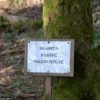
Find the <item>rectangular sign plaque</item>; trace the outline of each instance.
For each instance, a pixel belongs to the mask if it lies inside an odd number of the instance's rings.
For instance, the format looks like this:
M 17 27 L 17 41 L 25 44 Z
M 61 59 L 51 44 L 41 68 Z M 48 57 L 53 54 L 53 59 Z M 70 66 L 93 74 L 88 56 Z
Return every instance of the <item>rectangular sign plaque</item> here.
M 74 40 L 32 40 L 31 42 L 31 40 L 27 42 L 26 49 L 26 54 L 25 52 L 26 56 L 25 57 L 26 61 L 25 59 L 26 70 L 28 73 L 32 73 L 36 75 L 36 74 L 38 75 L 59 76 L 73 76 L 74 72 L 74 67 L 73 69 L 74 63 Z

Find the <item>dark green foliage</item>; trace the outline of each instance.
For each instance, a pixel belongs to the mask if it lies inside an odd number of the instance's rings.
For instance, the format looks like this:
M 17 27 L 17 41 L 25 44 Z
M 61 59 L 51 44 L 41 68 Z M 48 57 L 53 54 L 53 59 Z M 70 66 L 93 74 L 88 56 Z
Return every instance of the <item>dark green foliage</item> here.
M 19 34 L 21 34 L 23 32 L 27 32 L 31 30 L 37 30 L 41 28 L 42 26 L 42 21 L 40 20 L 28 20 L 24 21 L 20 21 L 13 24 L 12 23 L 13 29 L 13 31 Z
M 0 19 L 0 32 L 12 32 L 12 27 L 7 19 L 1 16 Z
M 3 32 L 4 36 L 4 39 L 7 41 L 12 41 L 16 39 L 17 35 L 19 35 L 23 33 L 24 32 L 30 32 L 35 30 L 36 31 L 42 27 L 42 21 L 40 20 L 31 20 L 19 21 L 12 23 L 9 22 L 6 18 L 2 17 L 0 17 L 0 32 Z
M 74 75 L 75 75 L 75 77 L 85 78 L 87 76 L 87 73 L 86 73 L 86 67 L 83 67 L 86 66 L 86 62 L 84 61 L 85 57 L 82 54 L 79 54 L 76 50 L 76 53 L 75 53 L 75 64 L 74 65 L 76 65 L 74 66 L 75 68 L 74 68 L 75 70 L 74 71 L 75 72 Z M 81 59 L 79 59 L 80 57 Z M 83 64 L 84 63 L 84 64 Z M 82 64 L 83 64 L 83 65 Z
M 96 94 L 94 88 L 94 82 L 91 78 L 91 80 L 87 78 L 87 79 L 70 78 L 65 79 L 67 78 L 59 78 L 57 79 L 56 80 L 55 85 L 55 89 L 54 94 L 55 100 L 96 100 Z
M 26 31 L 28 28 L 27 27 L 27 23 L 26 23 L 23 21 L 19 21 L 11 25 L 13 26 L 13 31 L 17 33 L 17 34 L 21 34 L 21 33 Z
M 93 83 L 92 83 L 89 81 L 83 84 L 82 85 L 80 89 L 79 88 L 79 92 L 77 96 L 78 100 L 96 100 L 96 96 L 94 90 Z
M 13 27 L 7 19 L 1 16 L 0 19 L 0 32 L 3 32 L 4 36 L 4 39 L 7 41 L 13 41 L 15 37 L 15 33 L 13 31 Z
M 43 24 L 44 23 L 40 20 L 34 20 L 33 23 L 33 28 L 37 30 L 41 28 Z
M 3 17 L 0 17 L 0 31 L 5 32 L 13 32 L 14 34 L 14 32 L 19 34 L 23 32 L 29 31 L 33 29 L 37 30 L 41 28 L 42 26 L 42 21 L 40 20 L 31 20 L 19 21 L 14 23 L 10 23 L 8 20 Z

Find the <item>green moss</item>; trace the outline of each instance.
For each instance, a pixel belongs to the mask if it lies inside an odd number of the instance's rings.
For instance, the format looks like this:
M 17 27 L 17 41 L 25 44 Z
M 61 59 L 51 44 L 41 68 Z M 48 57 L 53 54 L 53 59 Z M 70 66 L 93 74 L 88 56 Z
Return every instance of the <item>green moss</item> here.
M 45 6 L 44 7 L 43 19 L 44 23 L 44 32 L 49 33 L 49 36 L 48 34 L 44 34 L 48 36 L 45 37 L 52 38 L 75 38 L 76 42 L 77 41 L 83 40 L 83 37 L 87 37 L 84 39 L 88 39 L 88 37 L 91 41 L 91 35 L 88 36 L 88 34 L 92 34 L 92 25 L 90 24 L 92 20 L 92 17 L 90 16 L 91 10 L 90 12 L 90 8 L 85 8 L 88 6 L 90 7 L 90 6 L 89 2 L 84 0 L 84 3 L 82 3 L 82 2 L 78 0 L 72 1 L 66 0 L 68 1 L 62 0 L 55 0 L 57 1 L 50 0 L 52 1 L 45 0 L 44 3 Z M 88 30 L 85 25 L 87 24 Z M 82 33 L 84 32 L 85 34 Z M 70 36 L 68 35 L 71 34 Z M 87 5 L 86 4 L 87 2 Z
M 57 83 L 55 87 L 55 93 L 54 91 L 55 100 L 95 100 L 95 95 L 96 97 L 95 93 L 93 83 L 94 82 L 87 79 L 83 79 L 71 78 L 65 79 L 67 78 L 60 78 L 58 82 L 57 80 Z
M 94 87 L 96 88 L 94 88 L 97 96 L 98 98 L 100 95 L 100 79 L 99 81 L 95 81 Z
M 91 48 L 92 48 L 93 40 L 93 32 L 92 17 L 92 13 L 91 9 L 90 0 L 82 0 L 84 1 L 78 0 L 55 0 L 57 1 L 51 0 L 44 0 L 43 15 L 43 22 L 44 38 L 49 39 L 74 39 L 75 41 L 75 69 L 75 74 L 74 78 L 58 78 L 59 82 L 56 83 L 55 93 L 56 97 L 56 99 L 54 100 L 84 100 L 82 99 L 89 100 L 95 100 L 95 92 L 93 83 L 91 82 L 95 80 L 94 78 L 93 80 L 93 75 L 95 67 L 95 62 L 93 61 L 92 52 L 93 52 Z

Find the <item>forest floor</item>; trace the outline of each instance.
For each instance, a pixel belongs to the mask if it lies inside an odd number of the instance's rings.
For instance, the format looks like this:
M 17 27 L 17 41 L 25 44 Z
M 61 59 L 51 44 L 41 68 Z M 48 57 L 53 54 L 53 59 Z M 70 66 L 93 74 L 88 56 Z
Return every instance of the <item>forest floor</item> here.
M 44 77 L 34 77 L 31 75 L 26 74 L 24 70 L 24 59 L 25 41 L 30 40 L 28 39 L 38 38 L 41 36 L 42 20 L 42 1 L 40 0 L 40 5 L 36 6 L 37 5 L 30 7 L 29 6 L 20 8 L 20 10 L 13 9 L 3 8 L 0 7 L 0 48 L 0 96 L 4 95 L 7 96 L 12 96 L 12 95 L 25 97 L 34 97 L 38 100 L 38 98 L 42 97 L 44 88 Z M 93 14 L 92 13 L 93 17 L 94 32 L 95 32 L 97 36 L 96 37 L 99 41 L 100 37 L 100 2 L 99 0 L 95 0 L 92 2 Z M 32 100 L 36 100 L 34 99 L 29 99 Z M 99 35 L 99 40 L 98 38 Z M 100 69 L 99 70 L 100 72 Z

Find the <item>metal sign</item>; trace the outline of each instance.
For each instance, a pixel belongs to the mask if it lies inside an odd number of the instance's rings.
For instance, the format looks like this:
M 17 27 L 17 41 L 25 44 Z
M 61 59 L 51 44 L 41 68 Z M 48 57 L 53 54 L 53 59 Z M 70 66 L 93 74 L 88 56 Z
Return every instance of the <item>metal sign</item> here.
M 28 41 L 26 47 L 26 51 L 25 55 L 26 53 L 25 60 L 26 70 L 28 73 L 32 73 L 36 75 L 36 74 L 39 75 L 57 76 L 73 76 L 74 56 L 74 41 L 72 40 L 31 40 L 33 41 Z

